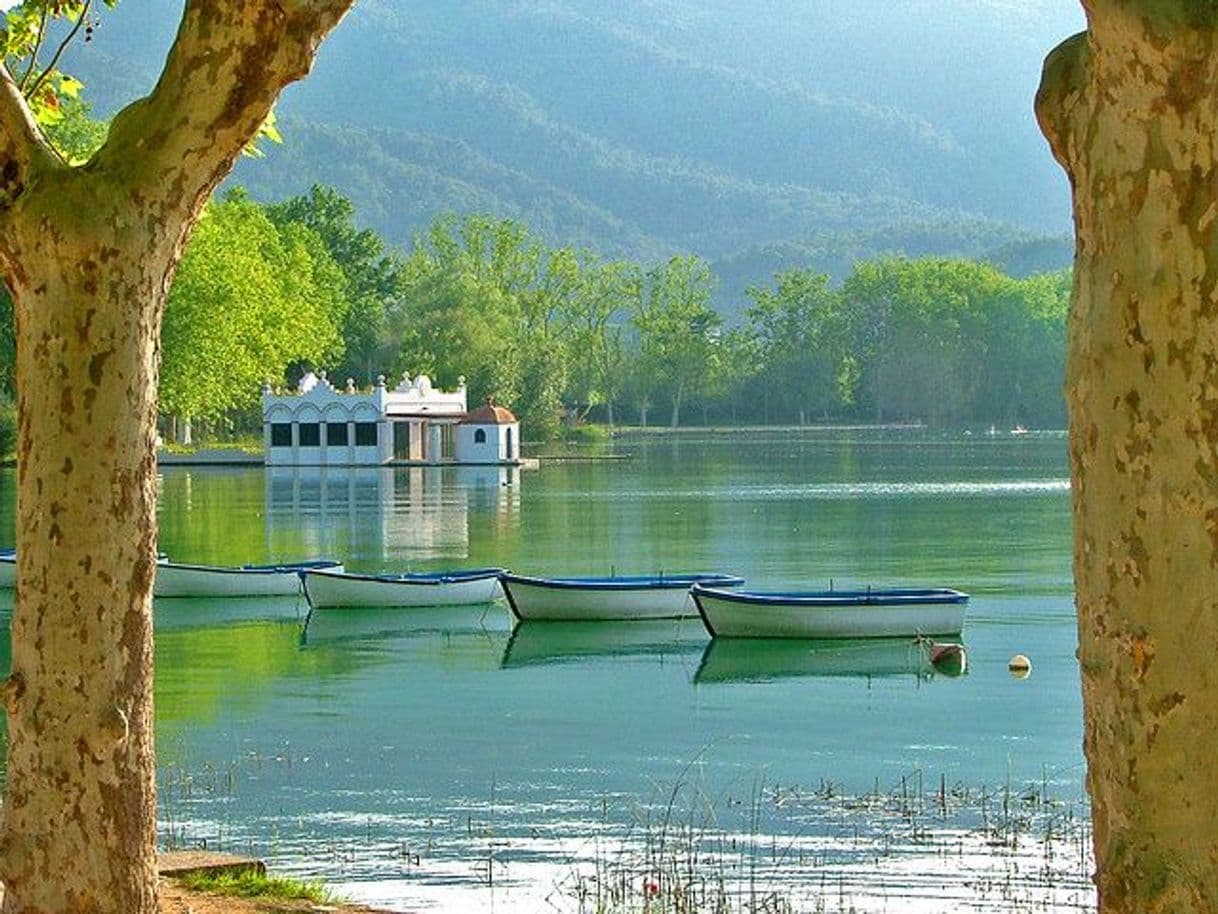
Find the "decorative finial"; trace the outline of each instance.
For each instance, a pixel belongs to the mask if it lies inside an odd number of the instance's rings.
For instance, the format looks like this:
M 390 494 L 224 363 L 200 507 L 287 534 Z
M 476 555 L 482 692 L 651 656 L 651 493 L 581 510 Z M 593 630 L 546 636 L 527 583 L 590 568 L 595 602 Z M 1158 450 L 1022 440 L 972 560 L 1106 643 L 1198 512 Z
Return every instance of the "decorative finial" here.
M 377 375 L 377 387 L 384 387 L 386 380 L 384 374 Z
M 262 394 L 270 394 L 272 391 L 272 387 L 271 383 L 269 379 L 264 379 L 262 386 Z
M 350 377 L 346 379 L 345 390 L 346 393 L 351 394 L 356 393 L 355 388 L 354 379 Z
M 458 388 L 462 388 L 466 387 L 466 376 L 460 375 L 457 380 L 457 384 Z

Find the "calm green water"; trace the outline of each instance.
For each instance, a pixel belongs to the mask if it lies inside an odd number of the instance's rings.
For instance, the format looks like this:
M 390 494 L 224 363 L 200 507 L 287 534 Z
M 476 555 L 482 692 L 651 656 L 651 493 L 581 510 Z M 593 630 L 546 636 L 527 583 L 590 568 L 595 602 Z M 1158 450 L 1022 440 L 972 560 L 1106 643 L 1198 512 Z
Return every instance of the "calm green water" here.
M 286 870 L 326 878 L 350 895 L 405 910 L 579 910 L 596 875 L 605 887 L 612 864 L 630 871 L 672 833 L 710 835 L 738 866 L 728 880 L 765 878 L 798 899 L 850 896 L 861 910 L 938 910 L 951 894 L 964 909 L 999 910 L 966 875 L 986 863 L 969 834 L 1018 794 L 1053 794 L 1068 814 L 1082 803 L 1081 716 L 1070 583 L 1067 470 L 1062 436 L 998 437 L 877 432 L 631 443 L 632 462 L 549 464 L 539 471 L 459 470 L 296 471 L 164 469 L 160 548 L 181 561 L 228 563 L 334 555 L 363 570 L 501 565 L 530 574 L 720 570 L 744 574 L 753 587 L 946 584 L 974 594 L 965 634 L 970 670 L 962 679 L 931 675 L 903 645 L 812 650 L 806 645 L 709 645 L 698 624 L 523 627 L 513 635 L 507 609 L 361 613 L 315 618 L 302 638 L 296 602 L 165 601 L 157 606 L 157 714 L 164 840 L 256 852 Z M 1061 873 L 1028 891 L 1050 908 L 1071 909 L 1092 896 Z M 952 815 L 918 817 L 891 799 L 918 791 L 959 797 Z M 1033 675 L 1018 682 L 1005 669 L 1017 651 L 1033 658 Z M 0 476 L 0 504 L 11 541 L 12 474 Z M 956 848 L 922 846 L 927 827 Z

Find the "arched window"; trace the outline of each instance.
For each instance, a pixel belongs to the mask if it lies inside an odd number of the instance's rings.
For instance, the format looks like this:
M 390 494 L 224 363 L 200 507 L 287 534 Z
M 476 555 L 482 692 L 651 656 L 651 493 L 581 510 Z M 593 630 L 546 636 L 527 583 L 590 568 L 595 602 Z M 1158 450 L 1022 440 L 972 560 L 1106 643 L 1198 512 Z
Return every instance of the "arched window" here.
M 483 429 L 476 429 L 474 436 L 474 442 L 477 444 L 485 444 L 487 439 L 486 436 L 486 431 Z

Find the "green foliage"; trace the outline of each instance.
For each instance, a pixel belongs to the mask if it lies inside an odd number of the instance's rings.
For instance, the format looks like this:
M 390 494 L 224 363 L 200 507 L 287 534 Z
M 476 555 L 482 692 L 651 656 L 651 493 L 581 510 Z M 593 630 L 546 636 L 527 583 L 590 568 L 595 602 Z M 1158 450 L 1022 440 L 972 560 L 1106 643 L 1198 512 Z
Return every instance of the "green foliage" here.
M 566 399 L 581 415 L 598 406 L 605 406 L 611 425 L 614 406 L 621 398 L 631 357 L 627 347 L 626 326 L 627 316 L 638 311 L 642 289 L 642 271 L 637 265 L 624 261 L 598 262 L 586 255 L 582 263 L 578 293 L 571 296 L 562 315 L 562 329 L 571 351 L 574 370 L 569 372 Z
M 578 424 L 567 429 L 566 437 L 569 442 L 580 444 L 601 444 L 610 440 L 610 431 L 606 426 L 595 424 Z
M 2 60 L 24 97 L 35 119 L 57 152 L 71 165 L 83 160 L 80 150 L 96 150 L 96 134 L 81 126 L 88 121 L 88 108 L 78 99 L 84 84 L 59 68 L 65 53 L 75 43 L 89 41 L 97 22 L 99 4 L 89 0 L 26 0 L 5 11 L 0 40 Z M 104 6 L 113 8 L 118 0 L 104 0 Z
M 109 124 L 93 119 L 91 105 L 78 98 L 65 98 L 60 105 L 61 118 L 54 123 L 45 127 L 46 136 L 70 165 L 83 164 L 103 145 L 107 135 Z
M 890 259 L 860 264 L 842 287 L 852 327 L 852 353 L 858 360 L 860 406 L 875 418 L 922 419 L 931 423 L 995 421 L 1058 425 L 1064 421 L 1061 387 L 1066 309 L 1069 295 L 1067 274 L 1042 275 L 1023 280 L 1012 279 L 988 264 L 967 261 L 931 259 L 913 261 Z
M 285 877 L 272 877 L 250 870 L 236 875 L 227 873 L 215 874 L 202 873 L 188 874 L 181 879 L 182 884 L 191 890 L 244 898 L 269 898 L 283 901 L 304 900 L 322 904 L 335 901 L 334 897 L 321 882 L 308 882 Z
M 256 403 L 263 379 L 282 379 L 291 364 L 303 362 L 324 364 L 339 360 L 343 350 L 339 329 L 346 315 L 342 275 L 317 233 L 298 223 L 279 230 L 260 207 L 236 193 L 223 202 L 211 204 L 201 218 L 179 268 L 169 296 L 162 331 L 163 359 L 160 393 L 162 410 L 167 414 L 204 419 L 213 418 Z
M 568 251 L 548 251 L 518 223 L 481 216 L 441 217 L 417 243 L 407 263 L 406 306 L 401 317 L 401 346 L 398 368 L 412 373 L 425 372 L 447 387 L 455 383 L 458 375 L 466 377 L 470 403 L 490 396 L 513 406 L 532 440 L 550 440 L 560 435 L 570 359 L 569 345 L 562 332 L 565 314 L 580 284 L 581 263 Z
M 11 399 L 16 393 L 16 345 L 13 301 L 6 286 L 0 282 L 0 396 L 5 396 Z
M 648 273 L 645 294 L 640 300 L 633 320 L 639 335 L 639 373 L 654 390 L 667 393 L 671 400 L 670 424 L 675 428 L 680 424 L 680 411 L 683 399 L 703 394 L 708 390 L 717 368 L 718 343 L 722 320 L 709 306 L 715 280 L 707 264 L 698 257 L 673 257 Z
M 1065 421 L 1061 390 L 1069 273 L 1014 279 L 987 263 L 967 260 L 886 258 L 858 263 L 840 287 L 816 271 L 792 268 L 750 288 L 746 324 L 728 328 L 710 305 L 716 279 L 704 260 L 675 256 L 647 270 L 629 261 L 605 261 L 586 251 L 549 247 L 519 223 L 480 215 L 439 217 L 404 255 L 388 253 L 379 235 L 355 225 L 354 206 L 331 189 L 316 187 L 308 194 L 264 209 L 239 193 L 211 206 L 186 254 L 165 315 L 162 401 L 165 412 L 224 422 L 254 408 L 262 378 L 280 379 L 303 363 L 339 369 L 365 383 L 385 369 L 430 375 L 437 387 L 453 388 L 464 376 L 471 405 L 491 396 L 518 412 L 530 441 L 596 434 L 586 420 L 615 422 L 622 412 L 645 423 L 650 411 L 663 404 L 668 422 L 677 425 L 692 407 L 704 422 L 783 423 L 832 420 L 1059 426 Z M 6 320 L 0 322 L 0 372 L 4 364 Z
M 668 422 L 679 425 L 684 404 L 700 407 L 703 421 L 792 422 L 832 419 L 1060 425 L 1064 420 L 1060 393 L 1068 274 L 1050 274 L 1017 281 L 984 262 L 927 258 L 916 260 L 883 259 L 860 263 L 840 288 L 813 270 L 785 270 L 770 285 L 751 286 L 747 326 L 726 328 L 710 305 L 715 279 L 704 260 L 676 256 L 648 270 L 626 261 L 602 261 L 590 254 L 546 247 L 517 223 L 480 216 L 439 218 L 404 260 L 403 308 L 395 322 L 401 346 L 398 368 L 426 372 L 445 387 L 466 375 L 471 403 L 491 395 L 517 410 L 531 439 L 549 440 L 593 413 L 613 423 L 616 409 L 633 408 L 642 422 L 657 404 L 668 404 Z
M 354 205 L 332 188 L 314 185 L 308 194 L 294 197 L 266 208 L 269 217 L 281 230 L 290 225 L 303 226 L 318 237 L 341 274 L 341 294 L 347 305 L 340 330 L 346 347 L 343 360 L 331 366 L 340 378 L 351 377 L 364 386 L 371 384 L 397 354 L 397 345 L 391 334 L 390 318 L 401 309 L 400 292 L 404 279 L 403 264 L 400 258 L 386 252 L 383 240 L 374 231 L 356 228 Z
M 13 453 L 16 443 L 18 430 L 17 423 L 17 415 L 15 406 L 11 399 L 6 396 L 0 396 L 0 460 L 6 459 Z
M 804 270 L 792 270 L 776 277 L 776 288 L 753 286 L 748 291 L 755 305 L 747 311 L 750 327 L 760 345 L 759 360 L 766 366 L 768 379 L 775 389 L 775 406 L 789 415 L 797 415 L 802 425 L 811 411 L 826 415 L 854 400 L 854 374 L 846 369 L 845 362 L 851 354 L 847 318 L 841 294 L 830 288 L 828 276 Z

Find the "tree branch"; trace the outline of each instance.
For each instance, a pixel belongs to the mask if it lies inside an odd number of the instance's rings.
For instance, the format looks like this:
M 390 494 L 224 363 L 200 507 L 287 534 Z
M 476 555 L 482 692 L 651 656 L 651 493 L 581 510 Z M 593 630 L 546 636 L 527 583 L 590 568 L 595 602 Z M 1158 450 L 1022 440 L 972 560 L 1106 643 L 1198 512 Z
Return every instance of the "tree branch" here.
M 50 154 L 23 95 L 5 65 L 0 64 L 0 208 L 5 207 L 17 197 L 26 181 L 28 168 L 35 163 L 49 159 Z
M 1054 156 L 1068 173 L 1073 174 L 1071 148 L 1076 108 L 1083 101 L 1091 66 L 1091 49 L 1088 32 L 1082 32 L 1068 39 L 1051 52 L 1046 59 L 1039 88 L 1035 100 L 1035 111 L 1042 132 L 1048 140 Z
M 12 228 L 13 224 L 11 214 L 21 200 L 29 197 L 29 189 L 37 183 L 32 173 L 56 164 L 49 147 L 44 140 L 22 93 L 5 65 L 0 62 L 0 269 L 10 283 L 21 272 L 20 257 L 21 244 Z
M 47 65 L 35 80 L 32 86 L 25 87 L 26 80 L 22 80 L 22 87 L 27 97 L 32 96 L 47 79 L 54 70 L 65 51 L 84 25 L 89 12 L 92 0 L 85 0 L 79 16 L 72 28 L 61 42 Z M 33 64 L 36 52 L 31 57 L 31 67 Z
M 114 118 L 106 144 L 94 159 L 95 167 L 171 207 L 197 208 L 229 171 L 241 151 L 258 132 L 283 87 L 307 74 L 318 46 L 355 0 L 244 0 L 238 4 L 221 0 L 188 0 L 178 33 L 157 86 L 149 96 L 127 107 Z
M 49 13 L 49 5 L 45 5 L 42 10 L 37 36 L 33 47 L 30 52 L 30 59 L 25 72 L 19 82 L 19 87 L 24 93 L 31 77 L 37 66 L 37 59 L 43 43 L 46 31 Z

